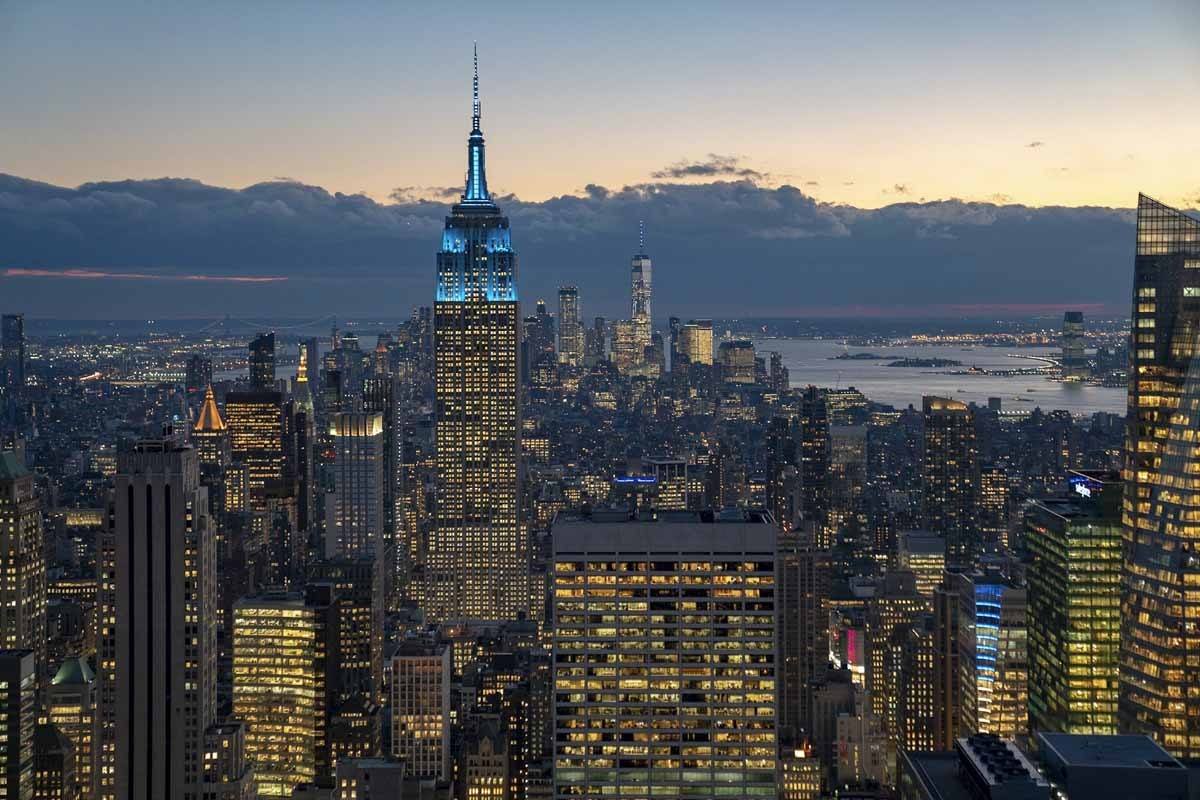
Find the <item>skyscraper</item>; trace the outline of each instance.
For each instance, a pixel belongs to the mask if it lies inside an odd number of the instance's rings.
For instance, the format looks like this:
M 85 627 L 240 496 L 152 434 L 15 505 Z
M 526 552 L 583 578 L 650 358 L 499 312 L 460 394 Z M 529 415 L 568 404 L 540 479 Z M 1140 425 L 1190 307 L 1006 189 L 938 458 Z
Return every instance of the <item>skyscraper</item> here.
M 102 798 L 200 798 L 203 778 L 203 736 L 216 711 L 216 621 L 215 533 L 210 524 L 207 489 L 200 484 L 196 452 L 168 438 L 140 440 L 129 452 L 121 453 L 110 506 L 110 523 L 100 540 L 99 647 L 98 795 Z
M 578 366 L 582 363 L 584 350 L 584 333 L 580 315 L 578 289 L 573 286 L 564 286 L 559 288 L 559 319 L 558 323 L 559 339 L 559 362 L 572 366 Z
M 778 717 L 780 730 L 785 730 L 798 741 L 812 737 L 814 730 L 813 694 L 816 685 L 826 678 L 829 659 L 829 608 L 832 576 L 830 552 L 815 546 L 809 525 L 804 525 L 800 530 L 779 532 L 776 577 L 778 597 L 777 654 L 780 676 Z
M 652 292 L 652 262 L 645 249 L 645 229 L 643 223 L 639 223 L 639 251 L 631 260 L 631 320 L 638 353 L 642 353 L 651 342 L 652 320 L 651 300 Z
M 1077 311 L 1066 311 L 1064 317 L 1061 339 L 1062 376 L 1069 379 L 1087 377 L 1088 373 L 1088 363 L 1085 355 L 1084 322 L 1083 312 Z
M 678 350 L 681 361 L 693 364 L 713 365 L 713 329 L 711 320 L 691 320 L 680 328 L 678 336 Z
M 960 649 L 961 722 L 963 734 L 992 733 L 1008 739 L 1028 731 L 1027 591 L 1004 575 L 991 571 L 976 570 L 958 574 L 960 613 L 959 631 Z
M 391 753 L 394 758 L 403 762 L 405 774 L 423 778 L 446 778 L 449 774 L 451 718 L 450 692 L 451 688 L 451 671 L 450 646 L 414 642 L 403 646 L 392 658 L 391 683 L 391 704 L 392 722 Z
M 275 333 L 261 333 L 249 343 L 249 378 L 251 389 L 258 391 L 272 391 L 275 386 Z
M 327 534 L 333 538 L 326 545 L 326 554 L 352 558 L 367 557 L 382 559 L 384 555 L 384 444 L 382 414 L 341 414 L 335 416 L 331 422 L 330 434 L 335 455 L 332 467 L 334 490 L 332 517 L 333 525 Z
M 28 649 L 0 649 L 0 797 L 13 800 L 31 800 L 34 790 L 34 736 L 37 719 L 35 704 L 36 672 L 34 652 Z
M 46 569 L 41 502 L 35 492 L 33 477 L 16 451 L 0 451 L 0 647 L 28 649 L 35 651 L 37 670 L 45 667 L 47 638 L 46 620 L 47 608 Z
M 211 386 L 207 386 L 203 403 L 195 425 L 192 431 L 192 442 L 196 449 L 199 462 L 202 468 L 209 468 L 219 472 L 229 465 L 230 453 L 229 431 L 217 405 Z
M 556 525 L 553 533 L 554 583 L 555 798 L 615 796 L 640 800 L 663 795 L 762 797 L 775 795 L 776 733 L 775 563 L 777 529 L 760 520 L 721 521 L 721 517 L 698 517 L 690 521 L 631 522 L 623 515 L 611 521 L 594 513 L 591 520 Z
M 924 528 L 946 538 L 946 564 L 970 566 L 978 550 L 979 476 L 978 456 L 973 413 L 967 405 L 951 399 L 927 396 L 923 400 L 924 425 L 923 490 Z
M 253 499 L 261 500 L 268 485 L 280 482 L 284 476 L 283 428 L 282 423 L 282 397 L 276 391 L 253 391 L 249 392 L 230 392 L 226 398 L 226 421 L 229 431 L 231 454 L 234 461 L 245 465 L 248 473 L 248 489 Z
M 0 317 L 0 386 L 14 392 L 24 386 L 26 377 L 26 348 L 24 328 L 24 316 L 20 314 L 7 314 Z
M 93 743 L 95 732 L 96 694 L 95 676 L 85 657 L 72 657 L 63 662 L 45 692 L 45 709 L 48 719 L 72 742 L 75 759 L 75 773 L 81 797 L 88 800 L 93 797 Z
M 1200 651 L 1200 594 L 1189 588 L 1200 583 L 1200 560 L 1192 554 L 1200 535 L 1200 523 L 1193 510 L 1200 505 L 1200 486 L 1193 477 L 1193 467 L 1200 458 L 1200 414 L 1194 413 L 1200 392 L 1200 221 L 1144 196 L 1139 196 L 1133 298 L 1123 514 L 1125 553 L 1122 600 L 1120 728 L 1125 731 L 1149 734 L 1176 757 L 1200 757 L 1200 696 L 1194 689 L 1200 682 L 1200 668 L 1194 654 Z
M 831 537 L 822 532 L 830 504 L 830 484 L 831 438 L 828 410 L 824 393 L 815 386 L 809 385 L 802 394 L 799 423 L 800 433 L 801 511 L 805 519 L 819 526 L 819 545 L 829 547 Z
M 1029 584 L 1029 706 L 1031 731 L 1109 735 L 1117 732 L 1121 551 L 1120 503 L 1123 488 L 1117 473 L 1075 473 L 1070 480 L 1075 490 L 1069 496 L 1038 501 L 1027 514 L 1025 540 L 1032 559 L 1027 575 Z
M 481 130 L 476 59 L 472 127 L 468 142 L 468 165 L 465 191 L 446 219 L 441 251 L 437 255 L 437 285 L 435 305 L 435 430 L 437 461 L 437 503 L 435 524 L 429 538 L 426 609 L 430 619 L 515 619 L 528 608 L 527 549 L 522 531 L 519 504 L 520 405 L 518 380 L 519 312 L 516 277 L 517 259 L 511 243 L 509 224 L 489 195 L 485 169 L 485 144 Z

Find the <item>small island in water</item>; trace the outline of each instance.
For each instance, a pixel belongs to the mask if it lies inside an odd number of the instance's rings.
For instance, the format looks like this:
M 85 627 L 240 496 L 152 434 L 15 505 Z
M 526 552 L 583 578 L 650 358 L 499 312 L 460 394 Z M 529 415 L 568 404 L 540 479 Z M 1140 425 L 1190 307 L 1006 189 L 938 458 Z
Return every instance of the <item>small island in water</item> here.
M 867 352 L 852 353 L 846 352 L 830 358 L 827 360 L 886 360 L 886 357 Z
M 884 366 L 892 367 L 915 368 L 930 368 L 953 367 L 962 366 L 962 362 L 956 360 L 939 358 L 905 358 L 890 362 Z

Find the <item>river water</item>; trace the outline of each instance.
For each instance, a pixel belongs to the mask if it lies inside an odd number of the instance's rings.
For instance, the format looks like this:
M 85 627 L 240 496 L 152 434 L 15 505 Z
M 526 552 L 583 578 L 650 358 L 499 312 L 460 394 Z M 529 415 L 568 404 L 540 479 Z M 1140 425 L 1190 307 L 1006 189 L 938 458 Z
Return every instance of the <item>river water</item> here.
M 922 395 L 938 395 L 986 406 L 989 397 L 1001 397 L 1003 410 L 1064 409 L 1076 415 L 1103 411 L 1125 415 L 1127 390 L 1076 383 L 1056 382 L 1039 375 L 1000 376 L 947 374 L 974 366 L 986 369 L 1017 369 L 1040 366 L 1043 362 L 1013 356 L 1058 358 L 1060 350 L 1053 347 L 1038 347 L 878 346 L 848 347 L 839 341 L 798 339 L 755 339 L 754 344 L 759 357 L 776 350 L 780 353 L 794 388 L 810 384 L 838 388 L 855 387 L 873 401 L 903 408 L 910 404 L 920 409 Z M 960 361 L 961 367 L 928 368 L 887 367 L 888 361 L 903 358 L 939 358 Z M 839 360 L 832 358 L 846 352 L 854 353 L 869 352 L 888 360 Z

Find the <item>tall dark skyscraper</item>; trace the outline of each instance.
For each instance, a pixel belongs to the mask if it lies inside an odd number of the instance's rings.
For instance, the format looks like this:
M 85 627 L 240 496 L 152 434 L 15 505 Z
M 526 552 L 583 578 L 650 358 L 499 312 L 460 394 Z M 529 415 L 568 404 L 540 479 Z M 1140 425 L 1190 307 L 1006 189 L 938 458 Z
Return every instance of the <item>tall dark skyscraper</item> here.
M 486 178 L 484 137 L 481 131 L 476 59 L 472 127 L 468 142 L 468 165 L 465 191 L 446 219 L 441 251 L 437 255 L 437 283 L 434 316 L 437 503 L 435 524 L 429 540 L 426 612 L 433 619 L 514 619 L 528 608 L 527 550 L 520 523 L 518 458 L 520 450 L 518 366 L 520 315 L 516 281 L 517 259 L 511 243 L 509 224 L 489 195 Z
M 1193 469 L 1200 458 L 1200 413 L 1200 258 L 1200 221 L 1144 196 L 1139 196 L 1132 314 L 1123 518 L 1125 563 L 1123 577 L 1119 726 L 1124 731 L 1147 733 L 1177 757 L 1200 757 L 1200 660 L 1196 655 L 1200 650 L 1200 558 L 1195 554 L 1200 525 L 1195 509 L 1200 506 L 1200 484 Z
M 923 399 L 924 426 L 923 493 L 923 514 L 925 528 L 944 537 L 946 541 L 946 564 L 951 565 L 970 565 L 978 549 L 979 479 L 978 455 L 973 413 L 967 405 L 952 399 L 928 396 Z
M 831 452 L 830 429 L 826 400 L 820 389 L 810 385 L 804 391 L 801 402 L 800 421 L 800 439 L 801 509 L 803 516 L 820 530 L 824 530 L 824 520 L 830 504 L 830 468 Z M 827 547 L 830 543 L 827 535 L 818 533 L 818 543 Z
M 1061 338 L 1061 357 L 1063 377 L 1068 378 L 1086 377 L 1089 371 L 1085 352 L 1084 319 L 1083 313 L 1079 311 L 1066 311 L 1064 317 Z
M 584 330 L 580 318 L 578 289 L 573 286 L 564 286 L 559 288 L 559 320 L 558 324 L 559 338 L 559 362 L 573 366 L 578 366 L 582 363 L 584 350 Z
M 275 333 L 265 333 L 259 335 L 249 343 L 249 378 L 252 389 L 259 391 L 269 391 L 274 389 L 275 383 Z
M 24 385 L 26 374 L 26 350 L 24 328 L 24 318 L 22 314 L 7 314 L 0 318 L 0 386 L 14 391 Z

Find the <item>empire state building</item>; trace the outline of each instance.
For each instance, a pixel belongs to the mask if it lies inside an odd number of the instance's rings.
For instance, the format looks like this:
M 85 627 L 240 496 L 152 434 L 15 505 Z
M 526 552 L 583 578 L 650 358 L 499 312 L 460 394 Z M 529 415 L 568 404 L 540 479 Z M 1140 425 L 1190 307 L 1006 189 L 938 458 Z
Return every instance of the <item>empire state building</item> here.
M 473 87 L 473 122 L 468 141 L 468 162 L 465 191 L 446 219 L 441 249 L 438 254 L 434 325 L 437 494 L 435 521 L 427 556 L 426 613 L 431 620 L 514 620 L 529 609 L 527 548 L 519 514 L 519 305 L 516 282 L 517 259 L 511 244 L 509 223 L 488 194 L 478 88 L 478 60 L 476 54 Z

